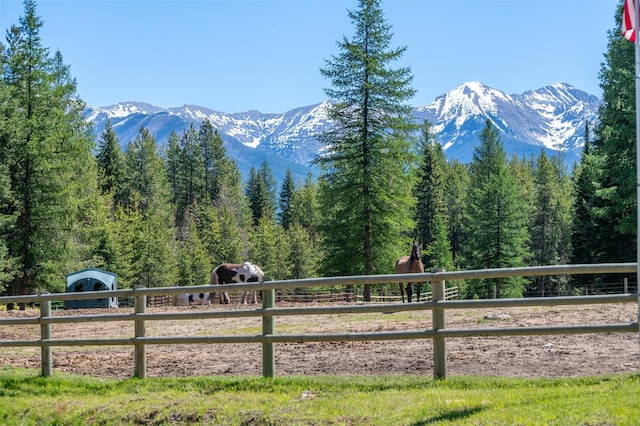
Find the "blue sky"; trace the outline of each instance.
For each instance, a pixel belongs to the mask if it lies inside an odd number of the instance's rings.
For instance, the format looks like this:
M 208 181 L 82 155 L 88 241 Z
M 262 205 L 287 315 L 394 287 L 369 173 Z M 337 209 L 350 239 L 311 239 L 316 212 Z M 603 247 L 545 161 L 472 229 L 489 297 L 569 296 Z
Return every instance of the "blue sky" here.
M 346 13 L 357 8 L 358 0 L 38 0 L 37 11 L 44 23 L 41 33 L 43 45 L 53 50 L 59 49 L 77 81 L 79 96 L 91 106 L 105 106 L 124 101 L 141 101 L 165 108 L 193 104 L 225 112 L 239 112 L 255 109 L 264 113 L 284 111 L 325 101 L 324 89 L 330 84 L 318 71 L 332 55 L 338 55 L 337 43 L 343 36 L 352 37 L 354 28 Z M 598 76 L 607 46 L 607 31 L 615 27 L 614 15 L 618 0 L 382 0 L 382 8 L 393 33 L 392 48 L 404 46 L 408 49 L 396 66 L 410 66 L 414 77 L 412 87 L 418 91 L 411 103 L 414 107 L 429 104 L 438 96 L 467 81 L 478 81 L 511 94 L 559 82 L 566 82 L 597 96 L 601 95 Z M 6 44 L 6 30 L 23 15 L 23 0 L 0 0 L 0 24 L 2 43 Z

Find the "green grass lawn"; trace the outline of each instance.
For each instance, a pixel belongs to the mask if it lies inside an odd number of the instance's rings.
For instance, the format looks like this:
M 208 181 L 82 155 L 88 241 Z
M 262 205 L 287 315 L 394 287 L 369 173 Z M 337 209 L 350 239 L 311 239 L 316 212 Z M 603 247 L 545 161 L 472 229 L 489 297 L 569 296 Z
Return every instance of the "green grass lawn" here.
M 640 378 L 638 374 L 566 379 L 515 379 L 488 377 L 454 377 L 441 381 L 426 377 L 404 376 L 349 377 L 301 376 L 266 379 L 259 377 L 227 377 L 155 378 L 118 380 L 71 376 L 59 373 L 50 378 L 38 377 L 38 371 L 4 367 L 0 371 L 0 425 L 117 425 L 126 424 L 149 425 L 183 424 L 264 425 L 424 425 L 428 424 L 499 425 L 640 425 Z

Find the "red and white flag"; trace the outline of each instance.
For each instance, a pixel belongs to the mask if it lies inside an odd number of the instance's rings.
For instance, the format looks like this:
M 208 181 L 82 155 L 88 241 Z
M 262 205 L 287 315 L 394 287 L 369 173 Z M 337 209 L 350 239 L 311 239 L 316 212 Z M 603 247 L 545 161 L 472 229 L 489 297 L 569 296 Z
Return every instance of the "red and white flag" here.
M 636 25 L 637 27 L 636 19 L 635 0 L 625 0 L 624 5 L 622 25 L 622 35 L 631 42 L 635 43 L 636 39 Z

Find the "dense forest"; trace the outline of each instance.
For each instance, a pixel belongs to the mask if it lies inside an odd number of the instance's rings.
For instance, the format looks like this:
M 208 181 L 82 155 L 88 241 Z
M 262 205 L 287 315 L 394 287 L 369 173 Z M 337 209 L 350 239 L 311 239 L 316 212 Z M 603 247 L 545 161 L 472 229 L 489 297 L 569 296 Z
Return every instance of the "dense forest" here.
M 144 126 L 133 141 L 119 141 L 110 125 L 96 138 L 84 117 L 85 105 L 77 95 L 76 84 L 61 53 L 43 46 L 39 33 L 43 24 L 34 0 L 24 0 L 24 15 L 7 31 L 5 43 L 0 46 L 0 294 L 11 295 L 63 291 L 66 274 L 92 266 L 117 273 L 120 288 L 207 284 L 210 272 L 218 263 L 251 260 L 275 280 L 325 276 L 393 273 L 396 258 L 409 254 L 412 240 L 422 241 L 425 266 L 456 270 L 576 263 L 636 262 L 636 203 L 634 48 L 620 33 L 622 0 L 613 13 L 616 24 L 608 33 L 608 49 L 599 75 L 604 95 L 597 123 L 588 123 L 581 161 L 568 170 L 560 156 L 550 158 L 542 150 L 536 158 L 507 158 L 498 131 L 488 119 L 469 164 L 447 160 L 430 123 L 413 123 L 407 101 L 413 96 L 411 68 L 393 68 L 406 47 L 393 48 L 391 27 L 385 20 L 380 0 L 359 0 L 357 9 L 347 12 L 354 25 L 354 34 L 338 43 L 339 53 L 328 60 L 320 71 L 329 83 L 331 130 L 317 137 L 328 146 L 328 154 L 317 159 L 321 174 L 296 183 L 291 173 L 277 183 L 267 163 L 252 171 L 244 182 L 234 161 L 227 156 L 221 137 L 209 121 L 172 135 L 162 147 Z M 597 286 L 599 281 L 551 277 L 481 280 L 459 283 L 463 297 L 492 298 L 574 294 L 576 286 Z M 397 285 L 358 288 L 368 300 L 372 293 L 396 293 Z

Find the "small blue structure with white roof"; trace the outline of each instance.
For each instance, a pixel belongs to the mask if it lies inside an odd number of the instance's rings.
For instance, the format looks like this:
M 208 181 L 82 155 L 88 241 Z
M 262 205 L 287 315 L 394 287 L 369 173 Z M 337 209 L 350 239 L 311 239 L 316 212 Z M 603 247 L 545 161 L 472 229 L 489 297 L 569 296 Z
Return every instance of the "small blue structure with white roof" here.
M 71 273 L 66 276 L 66 293 L 92 291 L 106 291 L 117 290 L 117 276 L 113 273 L 95 268 L 90 268 Z M 107 298 L 76 300 L 68 300 L 64 302 L 65 309 L 96 308 L 118 308 L 118 302 L 117 297 L 109 297 Z

